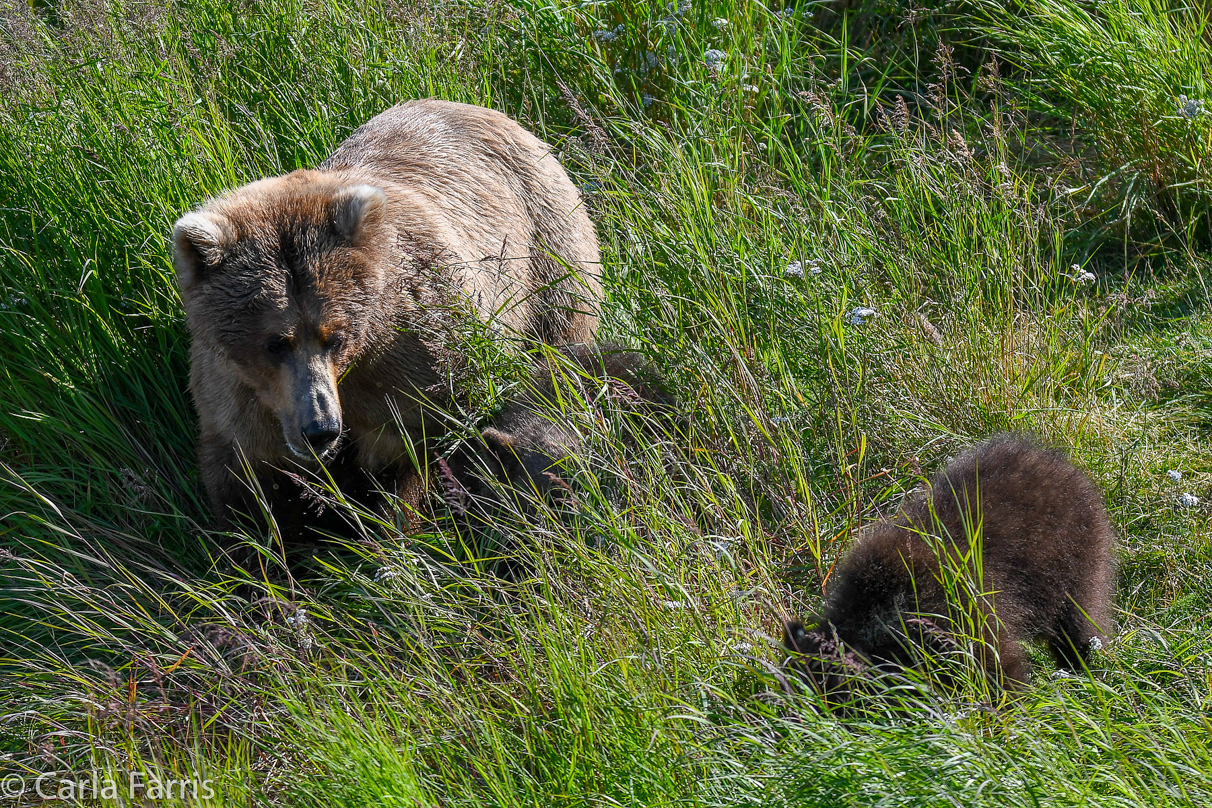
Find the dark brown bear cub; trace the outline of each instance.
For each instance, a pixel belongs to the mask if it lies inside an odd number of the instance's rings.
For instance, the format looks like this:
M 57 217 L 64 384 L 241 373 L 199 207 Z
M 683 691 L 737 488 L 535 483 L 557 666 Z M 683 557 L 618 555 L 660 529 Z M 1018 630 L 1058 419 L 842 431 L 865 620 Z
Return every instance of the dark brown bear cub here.
M 969 646 L 990 679 L 1011 690 L 1029 681 L 1030 663 L 1020 642 L 1045 639 L 1059 666 L 1078 670 L 1094 645 L 1101 646 L 1113 628 L 1110 607 L 1114 581 L 1113 530 L 1099 488 L 1063 455 L 1015 435 L 998 435 L 966 451 L 930 480 L 930 492 L 909 502 L 897 517 L 870 527 L 833 571 L 823 616 L 808 625 L 797 621 L 786 625 L 784 643 L 793 654 L 793 662 L 823 694 L 842 695 L 871 670 L 915 666 L 925 656 L 952 653 Z
M 640 353 L 609 344 L 567 346 L 536 367 L 523 392 L 505 405 L 485 429 L 438 465 L 443 494 L 453 513 L 472 529 L 492 524 L 499 515 L 536 498 L 555 503 L 573 490 L 566 478 L 586 457 L 584 430 L 592 426 L 586 419 L 598 420 L 610 409 L 625 417 L 629 431 L 625 438 L 636 439 L 639 430 L 655 422 L 667 425 L 676 405 L 662 376 Z M 523 497 L 507 502 L 501 497 L 511 491 Z

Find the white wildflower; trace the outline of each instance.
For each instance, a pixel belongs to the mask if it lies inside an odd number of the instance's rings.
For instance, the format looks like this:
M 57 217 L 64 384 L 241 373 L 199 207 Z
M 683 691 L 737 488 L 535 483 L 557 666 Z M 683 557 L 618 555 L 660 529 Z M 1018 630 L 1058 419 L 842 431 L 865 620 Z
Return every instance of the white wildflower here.
M 1170 479 L 1177 482 L 1182 480 L 1183 475 L 1181 471 L 1175 469 L 1167 470 L 1167 474 Z
M 731 645 L 731 650 L 738 654 L 746 654 L 752 651 L 754 647 L 751 643 L 745 642 L 738 642 Z
M 864 324 L 869 318 L 874 317 L 877 313 L 874 309 L 866 307 L 857 307 L 848 314 L 848 321 L 851 325 L 860 326 Z
M 294 614 L 287 617 L 286 620 L 287 625 L 296 629 L 302 629 L 310 623 L 307 613 L 305 609 L 299 608 Z
M 707 50 L 704 54 L 704 62 L 710 68 L 719 68 L 727 59 L 727 55 L 724 51 L 713 48 Z
M 1070 270 L 1072 274 L 1070 278 L 1076 283 L 1084 285 L 1097 281 L 1097 276 L 1089 270 L 1084 269 L 1078 264 L 1072 264 Z
M 1059 668 L 1054 671 L 1051 678 L 1054 680 L 1076 678 L 1074 674 L 1067 670 L 1062 668 Z
M 722 18 L 718 18 L 712 21 L 712 25 L 718 30 L 722 30 L 728 27 L 729 23 L 728 19 Z
M 804 264 L 800 261 L 791 261 L 788 265 L 784 273 L 784 277 L 795 278 L 803 278 L 805 274 Z
M 1091 653 L 1103 650 L 1103 642 L 1099 637 L 1095 636 L 1090 639 L 1088 643 L 1088 649 Z
M 619 38 L 625 31 L 625 26 L 620 24 L 612 30 L 598 30 L 593 33 L 593 37 L 598 41 L 604 43 L 612 42 Z
M 666 609 L 676 610 L 688 608 L 684 602 L 676 601 L 664 601 L 663 604 Z
M 1183 493 L 1179 498 L 1179 506 L 1185 508 L 1193 508 L 1199 505 L 1200 501 L 1199 497 L 1189 493 Z
M 744 84 L 741 89 L 746 92 L 753 93 L 758 93 L 760 90 L 759 86 L 750 84 Z
M 1205 106 L 1202 100 L 1193 98 L 1189 98 L 1185 95 L 1180 95 L 1177 104 L 1177 114 L 1181 117 L 1189 119 L 1193 119 L 1202 116 L 1205 111 Z
M 655 99 L 653 96 L 647 93 L 643 93 L 641 96 L 641 100 L 644 107 L 647 108 L 651 106 L 654 103 Z
M 377 570 L 374 576 L 374 582 L 383 582 L 391 580 L 399 576 L 399 570 L 388 567 L 382 567 Z

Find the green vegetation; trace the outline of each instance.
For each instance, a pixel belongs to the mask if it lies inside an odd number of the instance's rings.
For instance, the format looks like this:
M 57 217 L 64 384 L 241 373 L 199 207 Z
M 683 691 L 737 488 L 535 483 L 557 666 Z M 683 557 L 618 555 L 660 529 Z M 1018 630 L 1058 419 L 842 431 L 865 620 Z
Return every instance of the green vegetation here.
M 1207 805 L 1212 799 L 1212 510 L 1212 322 L 1209 158 L 1212 154 L 1211 39 L 1204 11 L 1150 0 L 808 3 L 783 9 L 748 0 L 688 0 L 670 7 L 633 0 L 570 3 L 347 0 L 14 2 L 0 16 L 0 774 L 101 771 L 119 780 L 210 778 L 213 796 L 176 796 L 155 804 L 328 806 L 499 805 Z M 688 414 L 690 458 L 661 443 L 629 448 L 609 421 L 595 427 L 574 520 L 541 510 L 502 528 L 525 574 L 497 576 L 485 548 L 462 542 L 440 510 L 415 537 L 378 524 L 375 542 L 320 552 L 309 578 L 242 581 L 222 558 L 197 481 L 185 327 L 170 267 L 168 233 L 177 214 L 232 185 L 318 162 L 357 125 L 391 104 L 426 95 L 490 105 L 510 113 L 552 143 L 587 196 L 605 248 L 606 335 L 641 348 L 668 369 Z M 1120 535 L 1119 633 L 1084 676 L 1056 678 L 1041 652 L 1035 686 L 1018 701 L 989 705 L 978 681 L 948 695 L 910 684 L 901 709 L 836 715 L 778 675 L 780 618 L 818 609 L 823 579 L 859 525 L 894 513 L 903 494 L 960 448 L 1009 427 L 1065 445 L 1104 488 Z

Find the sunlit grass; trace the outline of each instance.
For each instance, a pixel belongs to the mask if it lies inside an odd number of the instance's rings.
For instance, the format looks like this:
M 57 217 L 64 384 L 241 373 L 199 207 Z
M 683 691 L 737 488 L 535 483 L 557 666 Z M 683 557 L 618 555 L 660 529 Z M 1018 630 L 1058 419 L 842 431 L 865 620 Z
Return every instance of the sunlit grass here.
M 468 4 L 208 3 L 163 8 L 99 2 L 6 12 L 0 32 L 0 409 L 4 579 L 0 585 L 1 771 L 201 772 L 216 783 L 211 805 L 835 805 L 1205 805 L 1212 794 L 1208 730 L 1212 565 L 1206 505 L 1183 507 L 1182 493 L 1212 499 L 1207 433 L 1212 344 L 1198 119 L 1154 121 L 1177 93 L 1203 98 L 1188 69 L 1207 60 L 1208 43 L 1190 14 L 1126 0 L 1096 15 L 1060 3 L 1032 4 L 1034 24 L 1011 38 L 998 16 L 896 19 L 881 4 L 841 17 L 824 8 L 774 9 L 755 3 Z M 401 536 L 396 521 L 360 513 L 373 540 L 321 549 L 305 574 L 292 579 L 264 537 L 214 534 L 197 478 L 185 332 L 168 255 L 170 222 L 209 195 L 256 177 L 315 164 L 357 125 L 397 100 L 433 95 L 505 109 L 548 140 L 585 193 L 604 245 L 604 335 L 642 350 L 668 373 L 683 413 L 633 439 L 625 418 L 570 398 L 587 442 L 570 507 L 527 501 L 486 537 L 463 535 L 438 503 L 419 535 Z M 1066 445 L 1103 487 L 1121 536 L 1120 634 L 1081 676 L 1053 679 L 1046 660 L 1026 696 L 991 712 L 979 680 L 951 694 L 893 681 L 901 700 L 836 714 L 779 670 L 781 619 L 819 610 L 823 582 L 857 526 L 893 514 L 905 492 L 957 450 L 1008 427 Z M 487 380 L 475 404 L 488 413 L 518 374 L 482 337 L 467 344 Z M 240 543 L 263 548 L 264 576 L 235 572 L 222 553 Z M 992 34 L 1018 57 L 994 77 L 973 38 Z M 1056 181 L 1080 174 L 1108 191 L 1083 208 Z M 923 38 L 944 29 L 970 49 L 951 56 Z M 1114 28 L 1141 46 L 1130 55 L 1101 33 Z M 1104 57 L 1053 60 L 1056 43 Z M 1134 203 L 1130 174 L 1155 176 Z M 1107 229 L 1113 204 L 1134 226 Z M 1061 145 L 1097 143 L 1094 155 Z

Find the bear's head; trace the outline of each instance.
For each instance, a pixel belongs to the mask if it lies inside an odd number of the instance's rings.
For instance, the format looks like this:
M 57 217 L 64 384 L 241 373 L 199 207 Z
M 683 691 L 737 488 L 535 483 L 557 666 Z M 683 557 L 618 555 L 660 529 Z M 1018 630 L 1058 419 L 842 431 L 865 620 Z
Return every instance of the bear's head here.
M 808 623 L 793 621 L 784 625 L 784 646 L 790 653 L 789 668 L 797 673 L 828 701 L 846 701 L 859 683 L 868 675 L 869 667 L 866 661 L 840 639 L 835 626 L 823 617 L 813 616 Z
M 288 175 L 254 182 L 181 217 L 174 226 L 174 263 L 192 337 L 202 349 L 215 351 L 280 421 L 288 448 L 299 457 L 325 459 L 335 454 L 343 426 L 337 383 L 363 348 L 382 288 L 388 247 L 395 234 L 386 216 L 387 196 L 382 190 L 326 172 L 298 171 Z

